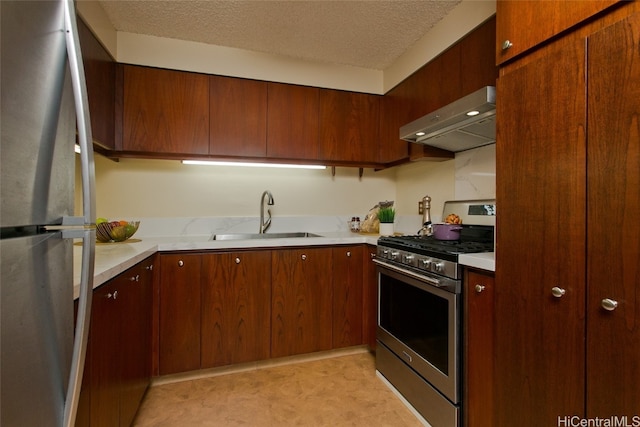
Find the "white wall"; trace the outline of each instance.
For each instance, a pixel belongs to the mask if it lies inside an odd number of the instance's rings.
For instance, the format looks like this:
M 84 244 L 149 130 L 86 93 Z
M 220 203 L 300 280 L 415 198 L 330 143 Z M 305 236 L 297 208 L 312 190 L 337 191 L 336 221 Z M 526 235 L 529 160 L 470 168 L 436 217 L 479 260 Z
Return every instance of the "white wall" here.
M 324 63 L 317 63 L 238 49 L 116 31 L 109 27 L 109 20 L 99 4 L 91 0 L 80 0 L 77 4 L 78 11 L 103 44 L 118 62 L 230 76 L 338 89 L 377 94 L 384 94 L 422 66 L 430 61 L 495 13 L 496 0 L 464 0 L 449 14 L 384 71 Z
M 364 216 L 373 205 L 382 200 L 394 200 L 396 196 L 395 169 L 375 172 L 368 168 L 360 180 L 357 168 L 336 168 L 336 175 L 332 177 L 331 168 L 319 170 L 279 169 L 184 165 L 177 161 L 167 160 L 123 159 L 116 163 L 96 154 L 96 204 L 98 216 L 110 218 L 228 216 L 257 216 L 259 212 L 259 202 L 262 192 L 267 189 L 272 192 L 276 203 L 272 210 L 273 216 L 335 215 Z M 80 206 L 78 197 L 75 206 Z

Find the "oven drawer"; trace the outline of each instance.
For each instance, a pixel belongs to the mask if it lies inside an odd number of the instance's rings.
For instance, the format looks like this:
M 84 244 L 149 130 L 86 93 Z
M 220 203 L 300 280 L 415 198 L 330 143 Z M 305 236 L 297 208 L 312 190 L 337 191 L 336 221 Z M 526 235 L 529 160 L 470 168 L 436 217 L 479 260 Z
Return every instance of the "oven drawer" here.
M 460 414 L 459 406 L 454 405 L 423 379 L 414 372 L 382 343 L 378 342 L 376 353 L 376 368 L 431 425 L 433 427 L 450 427 L 459 426 Z

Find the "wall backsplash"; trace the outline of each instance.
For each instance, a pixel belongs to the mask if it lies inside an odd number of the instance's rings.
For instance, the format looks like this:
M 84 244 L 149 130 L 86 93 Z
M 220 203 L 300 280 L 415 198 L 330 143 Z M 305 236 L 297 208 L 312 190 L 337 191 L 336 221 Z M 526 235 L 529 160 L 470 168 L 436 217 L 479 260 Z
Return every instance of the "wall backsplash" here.
M 495 144 L 485 146 L 462 152 L 456 154 L 455 163 L 455 198 L 459 200 L 483 199 L 484 198 L 495 199 L 496 191 L 496 186 L 495 179 L 496 175 Z
M 360 180 L 357 168 L 337 168 L 336 175 L 332 177 L 331 168 L 323 170 L 279 169 L 183 165 L 177 161 L 166 160 L 126 159 L 114 162 L 96 154 L 96 201 L 97 215 L 109 218 L 164 217 L 232 217 L 255 216 L 259 215 L 260 197 L 264 190 L 271 190 L 276 204 L 270 208 L 274 216 L 334 215 L 363 216 L 380 200 L 393 200 L 396 196 L 395 169 L 374 172 L 371 168 L 364 170 L 364 175 Z M 80 206 L 78 193 L 76 195 L 76 208 Z
M 440 162 L 419 161 L 387 170 L 376 171 L 365 169 L 363 178 L 358 178 L 358 168 L 337 168 L 336 176 L 332 176 L 330 167 L 325 170 L 269 169 L 255 168 L 187 166 L 176 161 L 123 159 L 119 162 L 113 162 L 101 156 L 96 155 L 96 197 L 97 215 L 109 218 L 138 218 L 257 217 L 259 209 L 259 197 L 267 188 L 274 194 L 275 204 L 271 209 L 274 217 L 317 216 L 341 217 L 364 216 L 380 200 L 394 200 L 403 232 L 419 229 L 422 217 L 418 214 L 418 201 L 427 194 L 432 197 L 432 219 L 436 222 L 441 221 L 444 201 L 458 199 L 495 198 L 495 144 L 456 154 L 455 160 Z M 76 211 L 80 214 L 80 193 L 76 191 Z M 76 171 L 76 184 L 79 189 L 79 171 Z

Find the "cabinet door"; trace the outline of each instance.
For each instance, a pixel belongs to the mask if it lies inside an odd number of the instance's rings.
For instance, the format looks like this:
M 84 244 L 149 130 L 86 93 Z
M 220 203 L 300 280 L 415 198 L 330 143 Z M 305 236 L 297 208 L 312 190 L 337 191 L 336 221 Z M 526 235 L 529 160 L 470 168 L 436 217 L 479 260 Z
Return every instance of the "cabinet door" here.
M 465 406 L 464 413 L 464 427 L 483 427 L 496 425 L 493 421 L 493 363 L 494 351 L 493 346 L 494 294 L 495 282 L 493 274 L 471 270 L 467 270 L 465 275 L 464 294 L 465 313 L 463 333 L 463 366 L 464 396 L 463 401 Z
M 364 248 L 363 255 L 363 282 L 364 286 L 363 291 L 363 341 L 368 345 L 370 349 L 375 350 L 376 346 L 377 314 L 378 294 L 378 279 L 376 265 L 372 260 L 376 257 L 377 251 L 376 246 L 372 245 L 368 245 Z
M 586 155 L 585 40 L 577 37 L 567 37 L 547 47 L 543 56 L 500 77 L 498 84 L 496 166 L 496 195 L 500 210 L 497 237 L 495 324 L 495 402 L 509 402 L 496 408 L 494 425 L 512 425 L 516 419 L 519 426 L 557 425 L 559 414 L 584 415 L 585 363 L 585 305 Z
M 589 116 L 588 139 L 588 246 L 587 357 L 587 417 L 629 416 L 638 414 L 640 398 L 640 366 L 637 359 L 640 354 L 640 295 L 638 281 L 640 258 L 640 225 L 637 220 L 640 209 L 640 130 L 638 122 L 640 114 L 640 12 L 591 36 L 588 42 L 588 106 Z M 619 305 L 612 311 L 605 310 L 602 305 L 604 299 L 616 300 Z M 612 232 L 611 226 L 620 227 L 620 232 Z
M 151 376 L 151 324 L 153 265 L 153 257 L 140 263 L 123 274 L 117 281 L 121 283 L 119 296 L 122 306 L 120 345 L 113 350 L 124 353 L 121 380 L 120 407 L 120 426 L 127 426 L 131 425 L 146 390 L 149 385 Z
M 160 263 L 159 336 L 159 374 L 162 375 L 193 370 L 200 368 L 201 305 L 201 254 L 162 254 L 159 259 Z
M 215 76 L 210 76 L 210 139 L 209 152 L 213 155 L 249 157 L 266 157 L 267 103 L 267 83 L 262 81 Z
M 78 28 L 82 52 L 90 114 L 92 134 L 94 143 L 111 150 L 115 149 L 115 101 L 116 79 L 116 63 L 92 33 L 82 19 L 77 19 Z
M 126 151 L 173 154 L 209 154 L 209 76 L 194 73 L 125 65 L 123 78 L 122 149 Z
M 110 427 L 119 426 L 119 410 L 121 383 L 122 354 L 120 343 L 120 337 L 122 305 L 123 300 L 118 280 L 113 280 L 95 290 L 93 294 L 90 332 L 91 356 L 89 360 L 90 370 L 90 426 L 95 427 L 103 426 Z
M 362 263 L 364 248 L 359 246 L 334 247 L 332 256 L 333 284 L 333 348 L 338 348 L 363 344 L 363 263 Z
M 258 251 L 203 255 L 202 334 L 202 364 L 203 368 L 268 359 L 270 354 L 271 284 L 271 251 Z
M 321 89 L 319 99 L 320 132 L 319 141 L 320 152 L 319 159 L 324 160 L 346 162 L 373 163 L 378 162 L 379 96 L 366 94 L 326 89 Z
M 319 153 L 318 145 L 319 125 L 318 111 L 319 103 L 319 88 L 300 86 L 268 82 L 268 102 L 267 157 L 272 158 L 278 158 L 308 160 L 317 160 Z
M 332 296 L 331 273 L 331 250 L 320 248 L 307 248 L 272 252 L 272 291 L 271 354 L 273 358 L 330 349 L 332 345 Z
M 618 2 L 618 0 L 564 1 L 510 0 L 499 0 L 496 5 L 497 28 L 496 45 L 496 63 L 500 64 L 518 55 L 592 16 Z M 505 49 L 504 45 L 508 41 L 512 46 Z

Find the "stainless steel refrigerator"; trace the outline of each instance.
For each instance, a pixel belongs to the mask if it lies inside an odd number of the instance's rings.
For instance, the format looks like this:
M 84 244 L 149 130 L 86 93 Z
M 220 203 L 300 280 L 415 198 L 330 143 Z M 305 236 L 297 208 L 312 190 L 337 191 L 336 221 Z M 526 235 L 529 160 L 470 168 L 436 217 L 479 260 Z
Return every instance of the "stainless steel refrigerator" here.
M 95 245 L 95 216 L 93 156 L 86 89 L 73 1 L 63 0 L 37 1 L 10 1 L 0 0 L 1 38 L 0 205 L 0 253 L 1 257 L 0 298 L 0 423 L 1 427 L 70 426 L 74 424 L 86 350 L 88 331 Z M 83 207 L 82 216 L 74 216 L 75 144 L 77 139 L 81 148 Z M 74 324 L 74 289 L 73 242 L 82 240 L 82 270 L 77 320 Z

